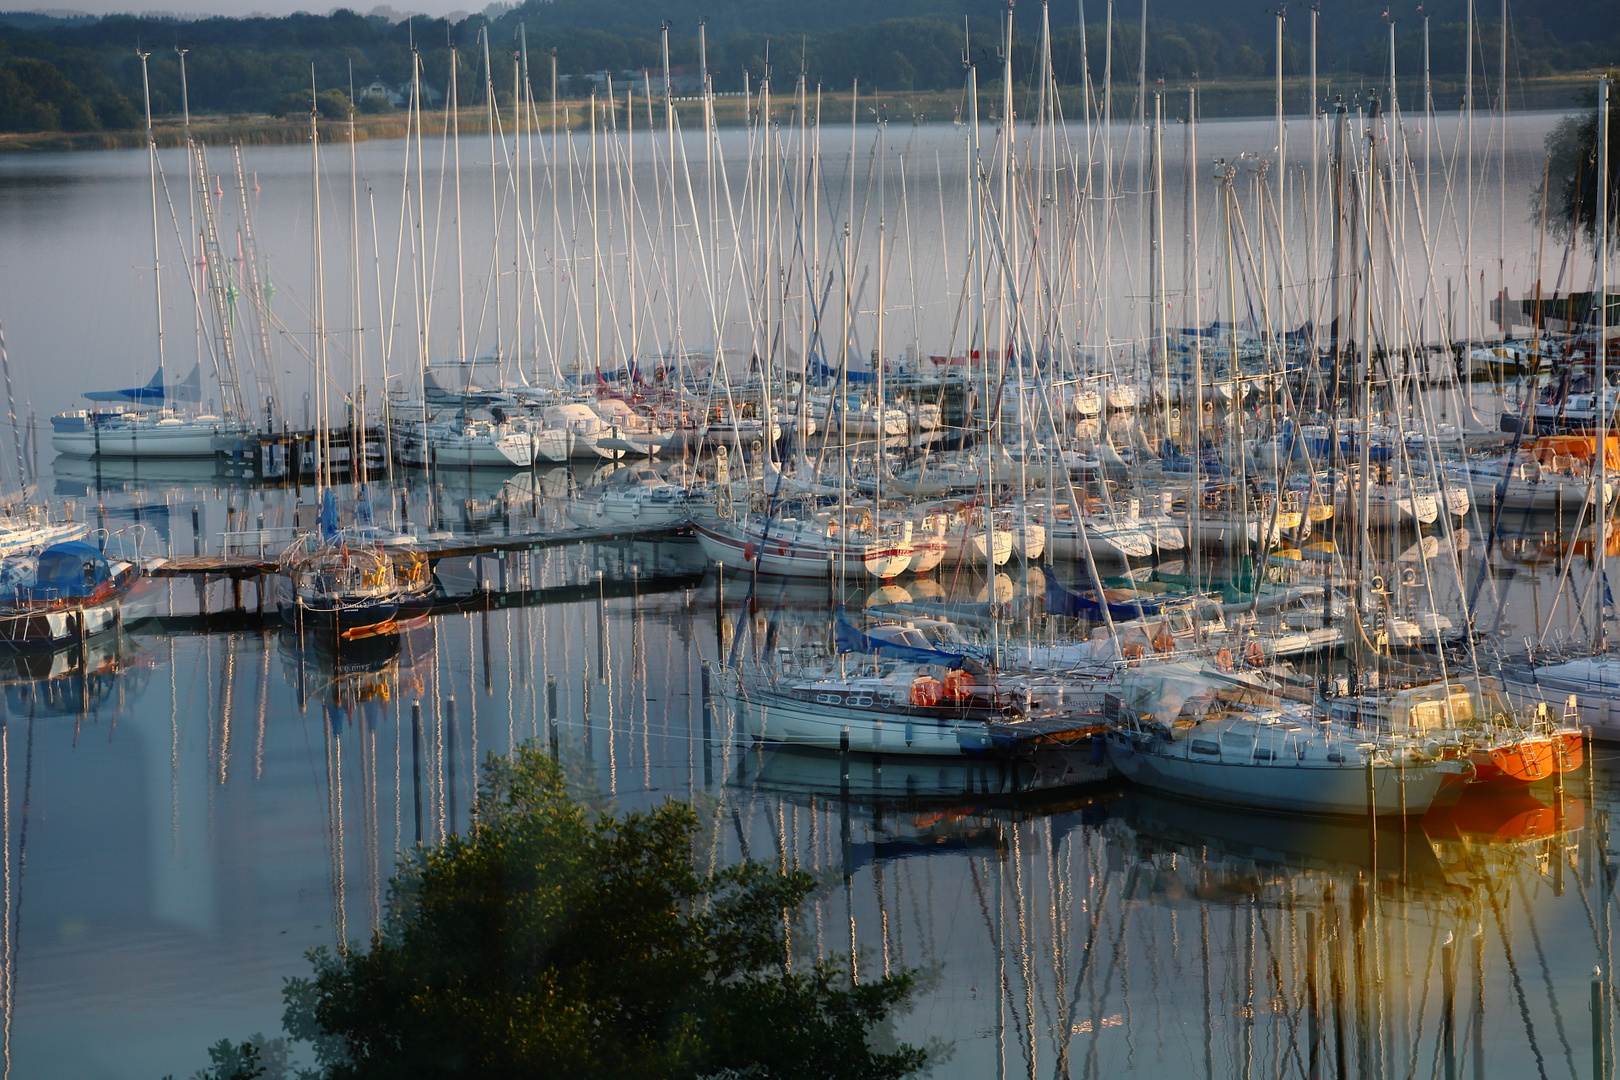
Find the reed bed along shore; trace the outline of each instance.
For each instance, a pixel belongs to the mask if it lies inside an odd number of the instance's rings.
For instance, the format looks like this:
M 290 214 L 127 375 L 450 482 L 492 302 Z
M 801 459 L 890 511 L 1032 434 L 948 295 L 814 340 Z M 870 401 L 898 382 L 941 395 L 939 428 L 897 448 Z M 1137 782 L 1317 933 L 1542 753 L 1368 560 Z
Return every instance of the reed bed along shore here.
M 213 145 L 289 145 L 308 141 L 308 117 L 237 113 L 226 115 L 195 114 L 191 124 L 194 137 Z M 861 94 L 857 107 L 863 123 L 878 115 L 890 121 L 953 122 L 965 112 L 965 92 L 956 90 L 885 90 Z M 1207 119 L 1271 116 L 1277 87 L 1273 78 L 1200 82 L 1201 115 Z M 143 130 L 118 131 L 0 133 L 0 152 L 40 152 L 135 148 L 145 145 Z M 1566 109 L 1580 104 L 1579 93 L 1591 83 L 1585 74 L 1561 74 L 1524 81 L 1519 109 Z M 613 102 L 599 96 L 596 107 L 603 123 L 627 124 L 627 91 L 634 91 L 637 130 L 648 125 L 646 83 L 617 85 Z M 713 105 L 718 126 L 740 126 L 759 102 L 756 84 L 745 99 L 744 91 L 718 89 Z M 354 119 L 358 140 L 400 138 L 406 134 L 406 110 L 382 114 L 361 114 Z M 1369 77 L 1324 75 L 1318 81 L 1324 99 L 1383 91 L 1387 85 Z M 558 124 L 575 130 L 588 126 L 591 100 L 577 97 L 557 101 Z M 848 118 L 852 95 L 845 90 L 820 94 L 820 111 L 826 123 Z M 154 122 L 154 135 L 160 148 L 184 145 L 184 127 L 178 117 L 166 117 Z M 690 131 L 702 126 L 702 99 L 695 96 L 676 99 L 681 128 Z M 1284 99 L 1291 114 L 1305 111 L 1309 90 L 1307 79 L 1284 80 Z M 1135 82 L 1115 85 L 1115 119 L 1130 120 L 1135 114 Z M 1077 86 L 1059 89 L 1062 113 L 1074 121 L 1085 117 L 1084 94 Z M 462 108 L 458 126 L 469 135 L 486 131 L 487 112 L 482 105 Z M 776 89 L 770 111 L 781 120 L 794 112 L 791 79 L 784 79 Z M 1002 94 L 995 82 L 981 83 L 980 108 L 983 117 L 995 119 L 1001 106 Z M 1166 92 L 1166 118 L 1178 118 L 1185 107 L 1185 88 L 1154 84 L 1148 90 Z M 1431 85 L 1439 112 L 1451 99 L 1461 100 L 1462 84 L 1435 81 Z M 424 135 L 442 135 L 448 120 L 443 110 L 424 112 Z M 541 133 L 550 131 L 552 102 L 538 99 L 534 104 L 534 122 Z M 1032 117 L 1037 100 L 1026 87 L 1015 91 L 1015 109 Z M 652 124 L 661 130 L 666 122 L 655 76 Z M 510 95 L 501 105 L 503 127 L 512 129 Z M 326 120 L 323 130 L 345 122 Z M 1094 108 L 1101 90 L 1093 89 Z

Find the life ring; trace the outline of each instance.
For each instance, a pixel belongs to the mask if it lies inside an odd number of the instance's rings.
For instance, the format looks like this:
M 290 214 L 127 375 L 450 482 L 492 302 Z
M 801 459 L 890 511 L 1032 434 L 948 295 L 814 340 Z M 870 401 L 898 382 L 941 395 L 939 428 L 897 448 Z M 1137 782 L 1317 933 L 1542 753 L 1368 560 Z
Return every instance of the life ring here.
M 1233 670 L 1233 663 L 1230 649 L 1220 649 L 1216 655 L 1216 660 L 1217 664 L 1222 670 L 1229 671 Z
M 914 706 L 925 707 L 932 707 L 938 704 L 942 697 L 943 687 L 939 680 L 926 676 L 915 678 L 910 693 L 910 701 Z
M 1262 666 L 1265 662 L 1265 654 L 1263 649 L 1259 642 L 1251 642 L 1247 648 L 1246 653 L 1246 660 L 1249 666 L 1254 667 Z
M 1167 631 L 1162 629 L 1153 639 L 1153 646 L 1156 652 L 1163 653 L 1168 653 L 1174 650 L 1174 637 Z

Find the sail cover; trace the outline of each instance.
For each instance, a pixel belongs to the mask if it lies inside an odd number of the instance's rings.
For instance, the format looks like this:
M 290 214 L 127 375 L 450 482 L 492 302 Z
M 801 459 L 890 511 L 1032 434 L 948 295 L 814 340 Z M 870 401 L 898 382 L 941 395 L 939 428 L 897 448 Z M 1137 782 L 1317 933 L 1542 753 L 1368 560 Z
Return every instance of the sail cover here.
M 854 652 L 869 653 L 920 663 L 939 664 L 953 668 L 962 666 L 964 655 L 959 653 L 949 653 L 930 647 L 927 637 L 914 631 L 911 641 L 898 636 L 892 639 L 876 637 L 865 633 L 853 625 L 841 608 L 835 626 L 838 651 L 842 653 Z
M 111 391 L 86 391 L 83 396 L 90 401 L 159 407 L 176 403 L 201 401 L 201 378 L 200 365 L 196 366 L 183 382 L 164 384 L 164 370 L 160 365 L 151 380 L 145 386 Z

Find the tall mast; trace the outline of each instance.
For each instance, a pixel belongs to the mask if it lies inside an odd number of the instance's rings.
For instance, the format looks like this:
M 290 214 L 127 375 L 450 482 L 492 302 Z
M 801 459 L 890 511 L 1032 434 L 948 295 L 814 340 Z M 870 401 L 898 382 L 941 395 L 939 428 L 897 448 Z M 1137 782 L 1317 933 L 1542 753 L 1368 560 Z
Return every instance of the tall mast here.
M 496 257 L 492 259 L 492 279 L 490 285 L 494 293 L 497 371 L 504 377 L 503 328 L 503 311 L 499 261 L 500 216 L 496 153 L 496 131 L 498 112 L 494 98 L 492 71 L 490 57 L 488 26 L 487 22 L 481 29 L 483 58 L 485 70 L 486 109 L 490 158 L 492 249 Z M 518 101 L 514 95 L 514 109 Z
M 327 373 L 326 340 L 318 140 L 318 103 L 312 66 L 310 126 L 312 155 L 312 287 L 315 323 L 313 338 L 314 365 L 316 385 L 316 494 L 318 503 L 324 489 L 330 485 L 327 413 Z
M 1465 224 L 1463 273 L 1465 294 L 1469 299 L 1464 307 L 1465 317 L 1464 338 L 1466 355 L 1472 344 L 1474 322 L 1473 317 L 1474 295 L 1472 289 L 1473 212 L 1474 208 L 1473 193 L 1474 150 L 1473 145 L 1474 97 L 1473 52 L 1475 34 L 1474 19 L 1474 0 L 1465 0 L 1466 11 L 1464 120 L 1465 128 Z
M 457 360 L 464 363 L 467 359 L 465 316 L 465 282 L 459 132 L 459 62 L 457 49 L 452 45 L 450 49 L 450 78 L 447 97 L 447 109 L 450 115 L 450 135 L 453 152 L 454 210 L 456 237 L 458 317 L 457 330 Z M 466 379 L 471 379 L 471 368 L 467 367 Z
M 561 267 L 560 262 L 561 227 L 557 167 L 559 152 L 559 129 L 557 51 L 554 45 L 550 50 L 550 81 L 551 149 L 549 165 L 552 214 L 552 293 L 550 341 L 551 362 L 554 376 L 560 376 L 560 370 L 558 353 L 561 333 L 559 324 Z
M 988 493 L 992 485 L 994 471 L 991 455 L 992 408 L 993 402 L 990 378 L 988 326 L 985 298 L 983 204 L 985 195 L 980 157 L 979 125 L 976 70 L 968 55 L 969 141 L 969 168 L 970 172 L 973 285 L 975 293 L 975 314 L 981 354 L 981 369 L 983 374 L 982 407 L 984 414 L 984 445 L 981 457 L 983 472 L 982 489 Z M 988 590 L 993 601 L 995 575 L 993 534 L 987 529 Z M 999 620 L 992 620 L 993 656 L 999 654 Z M 987 504 L 984 515 L 991 516 Z M 969 348 L 970 371 L 972 350 Z
M 705 279 L 704 285 L 711 305 L 718 304 L 718 205 L 719 195 L 716 177 L 715 146 L 715 122 L 713 104 L 713 85 L 707 62 L 706 37 L 706 20 L 699 20 L 699 46 L 700 80 L 703 111 L 703 120 L 707 217 L 704 227 L 708 240 L 706 257 L 704 261 Z M 720 342 L 716 339 L 716 368 L 720 363 Z M 744 109 L 744 123 L 748 121 L 747 96 L 745 92 Z
M 601 291 L 602 287 L 599 202 L 599 134 L 598 93 L 593 83 L 590 99 L 590 155 L 591 177 L 590 214 L 592 238 L 592 294 L 593 318 L 592 361 L 600 373 L 602 363 L 601 340 Z
M 349 114 L 347 128 L 351 189 L 351 319 L 352 395 L 351 479 L 357 489 L 366 480 L 366 433 L 363 352 L 364 338 L 360 280 L 361 268 L 358 204 L 358 179 L 352 62 L 350 62 Z
M 164 340 L 157 199 L 157 162 L 155 140 L 153 134 L 148 67 L 150 53 L 137 51 L 142 68 L 146 139 L 148 148 L 153 250 L 153 273 L 158 369 L 162 371 L 164 363 Z
M 675 353 L 676 363 L 680 366 L 684 349 L 682 341 L 680 264 L 675 242 L 678 234 L 678 211 L 676 166 L 675 115 L 669 53 L 669 23 L 665 21 L 661 30 L 661 53 L 669 170 L 668 183 L 671 205 L 670 257 L 668 264 L 671 278 L 670 305 L 672 322 L 670 344 Z M 716 363 L 719 362 L 718 342 L 716 342 Z
M 512 181 L 516 227 L 514 231 L 514 329 L 513 348 L 514 368 L 521 382 L 527 383 L 522 367 L 523 347 L 524 278 L 524 252 L 530 249 L 530 229 L 532 225 L 532 171 L 529 176 L 530 185 L 526 192 L 523 186 L 526 162 L 532 163 L 532 104 L 528 91 L 529 78 L 525 26 L 520 22 L 518 29 L 518 46 L 514 53 L 513 87 L 514 119 L 513 162 L 509 169 Z M 530 200 L 530 214 L 525 215 L 525 196 Z
M 1147 17 L 1148 0 L 1141 0 L 1139 34 L 1139 56 L 1137 110 L 1134 137 L 1143 139 L 1143 144 L 1137 156 L 1137 188 L 1139 201 L 1146 199 L 1146 47 Z M 1138 214 L 1139 229 L 1145 226 L 1146 214 Z
M 1423 21 L 1423 149 L 1424 171 L 1423 214 L 1425 230 L 1434 231 L 1431 196 L 1432 178 L 1431 132 L 1434 118 L 1433 100 L 1431 83 L 1430 40 L 1430 16 L 1425 13 Z M 1436 325 L 1441 324 L 1437 312 Z M 1425 334 L 1428 319 L 1424 319 Z
M 1506 302 L 1505 265 L 1506 236 L 1505 229 L 1507 192 L 1506 177 L 1507 137 L 1507 111 L 1508 107 L 1507 82 L 1508 0 L 1500 0 L 1498 108 L 1499 136 L 1499 283 L 1498 295 L 1501 300 L 1500 327 L 1504 340 L 1510 335 L 1512 323 L 1507 314 Z
M 1608 412 L 1607 357 L 1608 255 L 1610 241 L 1609 222 L 1611 198 L 1609 169 L 1610 151 L 1610 80 L 1605 76 L 1599 79 L 1598 135 L 1597 236 L 1597 293 L 1598 307 L 1595 384 L 1598 414 L 1598 474 L 1596 484 L 1597 497 L 1603 509 L 1595 515 L 1595 548 L 1599 560 L 1598 575 L 1603 582 L 1604 595 L 1599 618 L 1599 642 L 1601 648 L 1613 602 L 1608 600 L 1606 527 L 1613 517 L 1607 501 L 1607 459 L 1611 420 Z
M 183 133 L 187 151 L 188 173 L 188 219 L 187 256 L 189 260 L 188 274 L 195 274 L 200 256 L 196 206 L 198 184 L 206 184 L 206 176 L 199 176 L 191 139 L 189 116 L 189 95 L 186 65 L 186 54 L 189 50 L 176 45 L 175 49 L 178 59 L 182 96 Z M 203 336 L 202 312 L 200 303 L 194 302 L 192 306 L 194 329 L 195 356 L 199 366 L 201 361 Z
M 1198 99 L 1195 86 L 1189 89 L 1188 134 L 1188 153 L 1189 167 L 1186 182 L 1188 193 L 1190 245 L 1190 289 L 1192 296 L 1194 336 L 1193 340 L 1192 368 L 1193 404 L 1191 423 L 1191 445 L 1193 488 L 1195 496 L 1188 508 L 1189 541 L 1194 589 L 1200 588 L 1201 536 L 1201 516 L 1197 494 L 1202 491 L 1202 425 L 1204 380 L 1202 346 L 1203 342 L 1201 288 L 1197 267 L 1199 252 L 1199 221 L 1197 207 L 1197 179 L 1200 171 L 1197 144 Z
M 1003 86 L 999 224 L 1002 236 L 1002 257 L 1010 263 L 1016 259 L 1018 244 L 1013 206 L 1014 142 L 1013 68 L 1012 64 L 1014 0 L 1007 0 L 1005 15 L 1003 50 Z M 997 342 L 998 346 L 1000 379 L 1004 381 L 1014 335 L 1013 324 L 1016 315 L 1007 281 L 1018 281 L 1017 266 L 1012 264 L 1010 276 L 997 275 L 1002 279 Z
M 1311 334 L 1311 366 L 1316 371 L 1320 350 L 1319 330 L 1320 312 L 1318 308 L 1317 285 L 1319 272 L 1320 222 L 1320 180 L 1319 175 L 1320 161 L 1319 128 L 1321 115 L 1318 82 L 1317 53 L 1317 27 L 1320 7 L 1314 4 L 1310 11 L 1310 41 L 1309 46 L 1311 161 L 1310 188 L 1307 203 L 1309 210 L 1309 270 L 1307 276 Z
M 1288 172 L 1285 122 L 1284 118 L 1283 45 L 1286 12 L 1279 10 L 1276 15 L 1275 36 L 1275 64 L 1277 69 L 1275 111 L 1276 158 L 1278 173 L 1276 203 L 1278 267 L 1277 281 L 1278 291 L 1273 325 L 1287 328 L 1284 316 L 1287 260 L 1286 254 L 1283 207 L 1286 201 Z M 1263 197 L 1257 224 L 1263 237 L 1265 220 Z
M 1153 132 L 1154 185 L 1152 206 L 1153 224 L 1151 251 L 1152 259 L 1153 323 L 1162 371 L 1162 396 L 1164 404 L 1165 438 L 1170 438 L 1170 360 L 1168 352 L 1168 332 L 1165 306 L 1166 296 L 1164 237 L 1163 97 L 1161 92 L 1156 92 Z

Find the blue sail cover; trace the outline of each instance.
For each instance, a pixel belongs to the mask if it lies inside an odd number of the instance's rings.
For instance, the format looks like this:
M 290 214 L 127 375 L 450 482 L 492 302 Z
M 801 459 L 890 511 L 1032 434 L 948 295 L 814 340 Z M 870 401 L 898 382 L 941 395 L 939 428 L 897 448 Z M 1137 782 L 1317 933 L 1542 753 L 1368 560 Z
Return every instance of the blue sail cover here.
M 1049 568 L 1043 568 L 1046 579 L 1045 605 L 1048 614 L 1091 619 L 1102 618 L 1102 604 L 1092 596 L 1071 591 L 1059 581 L 1055 573 Z M 1131 619 L 1158 614 L 1162 606 L 1160 602 L 1152 600 L 1134 599 L 1124 602 L 1111 602 L 1107 604 L 1109 615 L 1117 619 Z
M 819 356 L 812 359 L 810 370 L 811 377 L 819 382 L 836 382 L 840 376 L 839 368 L 826 364 Z M 851 384 L 875 383 L 877 377 L 875 372 L 868 370 L 864 371 L 850 368 L 844 372 L 844 378 Z
M 840 654 L 854 652 L 873 654 L 919 663 L 940 664 L 950 668 L 960 667 L 966 657 L 962 654 L 945 652 L 935 649 L 918 647 L 874 638 L 854 626 L 841 607 L 835 623 L 837 649 Z
M 51 595 L 57 597 L 89 597 L 110 578 L 111 573 L 103 553 L 93 545 L 79 541 L 70 541 L 49 546 L 39 555 L 35 583 L 32 590 L 36 596 Z
M 323 539 L 329 542 L 337 539 L 339 533 L 337 509 L 335 498 L 331 489 L 327 488 L 324 492 L 321 504 L 319 518 Z
M 183 402 L 196 402 L 201 400 L 201 379 L 200 366 L 196 366 L 183 382 L 164 385 L 164 369 L 160 365 L 153 377 L 145 386 L 111 391 L 87 391 L 82 395 L 90 401 L 158 407 Z

